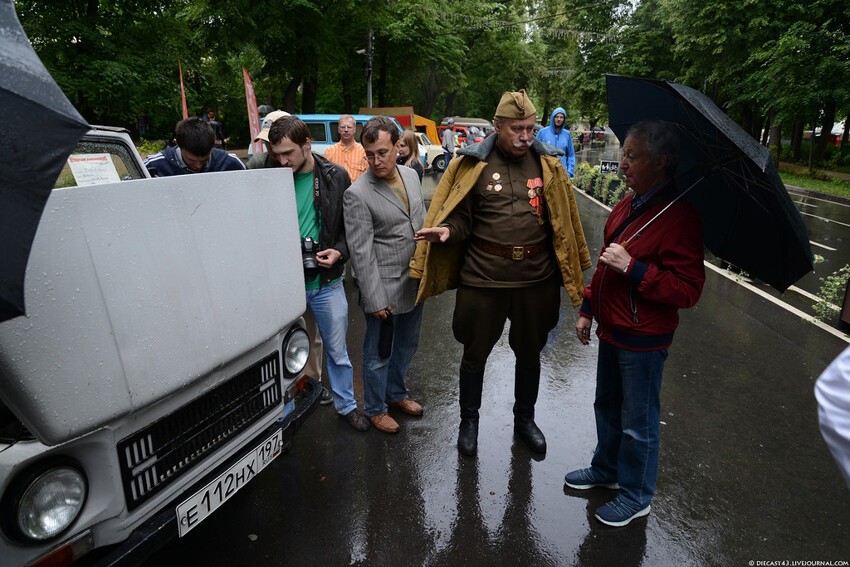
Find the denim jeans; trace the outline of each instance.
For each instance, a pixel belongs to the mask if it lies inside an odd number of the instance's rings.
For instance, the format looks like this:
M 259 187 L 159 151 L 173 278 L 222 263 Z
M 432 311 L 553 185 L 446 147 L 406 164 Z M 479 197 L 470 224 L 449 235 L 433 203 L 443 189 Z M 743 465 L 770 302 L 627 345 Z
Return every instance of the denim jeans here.
M 597 385 L 594 405 L 598 443 L 591 464 L 593 469 L 608 481 L 620 483 L 620 497 L 641 509 L 649 504 L 655 492 L 659 458 L 660 426 L 660 394 L 663 366 L 668 354 L 667 349 L 644 352 L 626 350 L 600 341 L 597 371 Z
M 356 408 L 353 385 L 353 368 L 347 352 L 346 339 L 348 324 L 348 305 L 343 285 L 343 280 L 334 283 L 315 290 L 306 290 L 306 303 L 312 311 L 324 344 L 327 367 L 327 381 L 333 396 L 333 400 L 336 411 L 343 416 Z
M 378 354 L 379 339 L 382 320 L 366 313 L 366 329 L 364 340 L 363 364 L 364 392 L 364 412 L 366 416 L 375 416 L 387 411 L 386 401 L 397 402 L 408 397 L 405 378 L 413 357 L 418 347 L 424 304 L 420 303 L 410 312 L 393 315 L 393 343 L 390 358 L 381 359 Z

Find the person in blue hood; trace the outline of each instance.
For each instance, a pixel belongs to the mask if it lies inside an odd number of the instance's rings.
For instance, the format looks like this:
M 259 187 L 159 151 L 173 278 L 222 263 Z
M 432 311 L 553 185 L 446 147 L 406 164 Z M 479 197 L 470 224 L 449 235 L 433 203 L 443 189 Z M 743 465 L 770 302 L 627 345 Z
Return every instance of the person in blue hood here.
M 212 127 L 200 118 L 194 117 L 179 121 L 175 130 L 176 146 L 169 147 L 147 158 L 144 163 L 153 176 L 169 176 L 195 173 L 240 170 L 246 170 L 245 166 L 237 156 L 215 147 L 215 133 Z
M 564 155 L 560 156 L 560 160 L 564 166 L 570 178 L 574 176 L 575 165 L 576 159 L 570 130 L 566 125 L 566 111 L 561 107 L 557 107 L 552 112 L 549 125 L 538 132 L 537 137 L 540 141 L 551 145 L 563 151 Z

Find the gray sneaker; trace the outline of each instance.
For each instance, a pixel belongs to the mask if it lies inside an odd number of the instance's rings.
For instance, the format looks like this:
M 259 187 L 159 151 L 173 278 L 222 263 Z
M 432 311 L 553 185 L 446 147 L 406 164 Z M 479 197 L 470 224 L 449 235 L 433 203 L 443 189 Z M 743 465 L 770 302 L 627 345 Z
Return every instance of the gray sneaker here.
M 326 405 L 331 404 L 333 400 L 332 395 L 329 389 L 322 387 L 322 391 L 320 399 L 320 405 Z
M 572 471 L 565 475 L 565 485 L 571 488 L 579 490 L 589 489 L 595 487 L 602 487 L 612 489 L 620 489 L 618 482 L 610 482 L 603 478 L 591 468 L 585 468 Z

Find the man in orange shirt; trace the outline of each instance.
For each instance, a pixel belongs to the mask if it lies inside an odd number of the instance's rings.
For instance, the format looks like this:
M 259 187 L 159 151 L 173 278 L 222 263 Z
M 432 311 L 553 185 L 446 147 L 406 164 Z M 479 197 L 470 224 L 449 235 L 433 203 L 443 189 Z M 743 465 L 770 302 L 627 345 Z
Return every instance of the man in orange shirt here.
M 368 167 L 364 150 L 361 144 L 354 140 L 354 136 L 356 129 L 356 123 L 354 119 L 351 115 L 344 115 L 340 117 L 338 124 L 338 131 L 340 135 L 340 141 L 326 149 L 324 156 L 325 158 L 339 165 L 343 166 L 350 177 L 353 184 L 357 179 Z

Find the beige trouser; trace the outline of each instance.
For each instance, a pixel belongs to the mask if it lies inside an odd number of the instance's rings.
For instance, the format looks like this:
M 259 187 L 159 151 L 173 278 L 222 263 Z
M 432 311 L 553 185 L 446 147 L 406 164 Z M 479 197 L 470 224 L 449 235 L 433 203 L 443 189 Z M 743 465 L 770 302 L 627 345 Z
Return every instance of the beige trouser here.
M 307 333 L 310 339 L 310 344 L 311 348 L 305 371 L 307 375 L 312 377 L 318 381 L 321 381 L 324 360 L 323 343 L 318 327 L 311 309 L 308 306 L 303 316 L 305 321 Z

